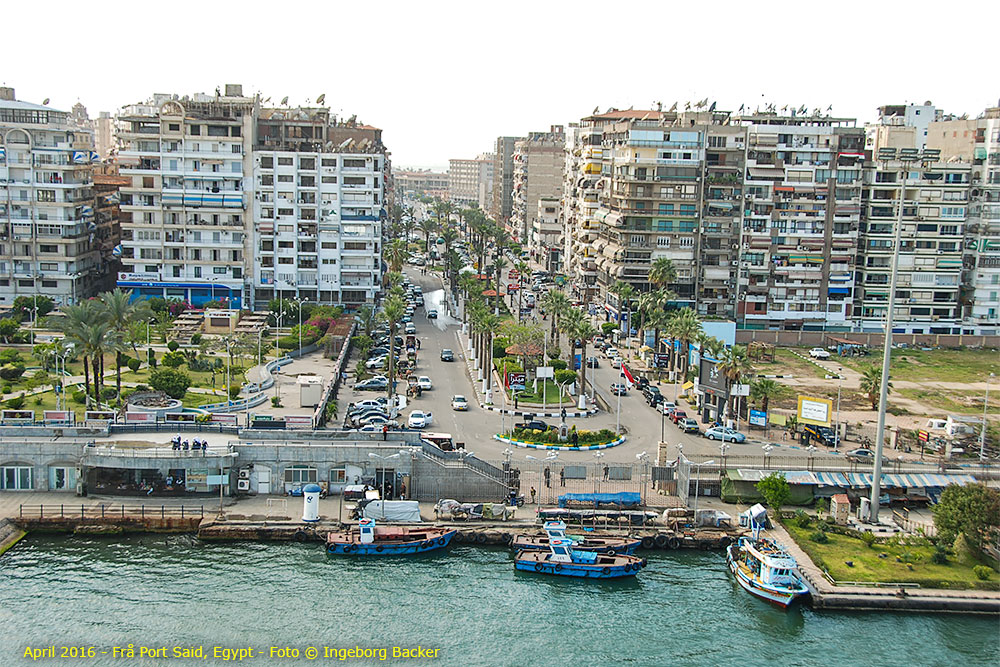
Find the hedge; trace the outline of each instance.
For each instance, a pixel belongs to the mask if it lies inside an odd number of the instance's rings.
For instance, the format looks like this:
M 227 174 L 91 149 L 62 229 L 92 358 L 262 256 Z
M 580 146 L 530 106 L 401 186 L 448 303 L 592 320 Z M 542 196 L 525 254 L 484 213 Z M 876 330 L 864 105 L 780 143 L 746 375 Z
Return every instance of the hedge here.
M 558 437 L 558 430 L 543 431 L 531 429 L 514 429 L 510 436 L 512 439 L 539 444 L 573 446 L 571 430 L 568 441 L 560 441 Z M 577 430 L 578 440 L 576 445 L 585 445 L 604 444 L 612 442 L 619 437 L 609 429 L 603 429 L 598 431 Z

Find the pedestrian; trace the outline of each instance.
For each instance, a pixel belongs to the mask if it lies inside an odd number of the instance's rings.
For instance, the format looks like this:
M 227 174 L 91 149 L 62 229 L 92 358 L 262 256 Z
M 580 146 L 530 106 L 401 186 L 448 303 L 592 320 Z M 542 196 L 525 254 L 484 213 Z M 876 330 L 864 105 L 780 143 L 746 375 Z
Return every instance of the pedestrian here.
M 560 471 L 559 475 L 560 481 L 560 485 L 561 487 L 565 487 L 565 473 L 564 468 L 561 468 Z
M 399 492 L 400 494 L 400 498 L 404 500 L 405 500 L 406 494 L 406 488 L 405 483 L 401 483 Z
M 536 489 L 532 486 L 530 489 L 531 503 L 535 504 L 536 493 Z
M 386 441 L 389 428 L 387 424 L 385 424 L 382 429 L 383 435 L 383 441 Z
M 544 480 L 546 488 L 550 488 L 551 469 L 547 466 L 544 471 Z
M 518 396 L 515 392 L 514 397 L 514 405 L 516 411 L 518 408 Z
M 605 481 L 609 480 L 609 467 L 606 463 L 603 469 L 603 478 Z
M 579 438 L 578 433 L 574 428 L 571 435 L 572 445 L 574 446 L 578 446 L 578 440 Z

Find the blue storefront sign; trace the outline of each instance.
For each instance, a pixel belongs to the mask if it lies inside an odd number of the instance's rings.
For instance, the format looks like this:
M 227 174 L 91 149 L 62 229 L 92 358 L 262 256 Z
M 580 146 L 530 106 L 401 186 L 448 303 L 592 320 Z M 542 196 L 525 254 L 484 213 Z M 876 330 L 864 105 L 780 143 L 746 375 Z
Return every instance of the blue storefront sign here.
M 767 413 L 763 411 L 751 409 L 749 415 L 749 424 L 756 426 L 766 426 Z

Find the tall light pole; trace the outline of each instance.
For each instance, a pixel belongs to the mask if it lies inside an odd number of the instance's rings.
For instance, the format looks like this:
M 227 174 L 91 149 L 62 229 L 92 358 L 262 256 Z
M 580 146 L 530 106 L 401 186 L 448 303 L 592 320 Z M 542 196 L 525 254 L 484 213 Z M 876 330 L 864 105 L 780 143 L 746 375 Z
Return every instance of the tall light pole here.
M 693 463 L 691 464 L 697 468 L 696 477 L 696 484 L 694 508 L 694 515 L 695 525 L 697 525 L 697 513 L 698 499 L 700 487 L 700 467 L 704 465 L 709 465 L 714 463 L 714 459 L 700 463 Z
M 897 217 L 894 233 L 890 283 L 886 315 L 878 419 L 877 425 L 871 496 L 870 523 L 874 524 L 878 522 L 882 460 L 884 441 L 888 388 L 893 330 L 893 324 L 902 229 L 906 196 L 906 188 L 909 169 L 916 162 L 926 163 L 936 161 L 940 155 L 940 149 L 900 149 L 898 157 L 896 148 L 879 148 L 876 159 L 883 164 L 883 168 L 887 167 L 889 162 L 898 159 L 903 173 L 900 184 Z
M 989 395 L 989 386 L 991 379 L 995 377 L 995 373 L 991 372 L 986 379 L 986 387 L 984 401 L 983 419 L 980 437 L 980 460 L 981 462 L 985 460 L 985 445 L 987 426 L 987 414 Z
M 301 358 L 302 352 L 302 307 L 303 299 L 298 300 L 298 357 Z

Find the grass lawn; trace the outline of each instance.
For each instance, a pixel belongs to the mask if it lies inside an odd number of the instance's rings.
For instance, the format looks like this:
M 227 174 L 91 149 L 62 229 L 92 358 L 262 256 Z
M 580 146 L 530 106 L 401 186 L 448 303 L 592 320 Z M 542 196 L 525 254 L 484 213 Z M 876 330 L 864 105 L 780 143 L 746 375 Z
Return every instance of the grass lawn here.
M 826 372 L 822 369 L 806 360 L 795 355 L 791 349 L 780 348 L 775 350 L 774 362 L 753 361 L 753 365 L 756 373 L 762 375 L 792 375 L 798 378 L 808 378 L 825 379 Z M 807 349 L 803 348 L 798 351 L 804 354 L 808 353 Z
M 947 350 L 943 349 L 926 351 L 912 348 L 905 349 L 893 349 L 891 355 L 891 375 L 893 380 L 906 381 L 973 382 L 984 382 L 991 371 L 1000 375 L 1000 354 L 995 350 Z M 865 358 L 845 358 L 839 361 L 861 372 L 868 364 L 879 363 L 880 358 L 876 355 Z
M 980 391 L 967 391 L 948 389 L 917 389 L 903 388 L 893 392 L 907 398 L 919 401 L 926 405 L 934 407 L 946 413 L 968 414 L 982 416 L 984 393 Z M 992 394 L 989 402 L 993 403 Z
M 810 528 L 801 528 L 792 520 L 786 520 L 782 524 L 818 567 L 825 568 L 836 581 L 903 583 L 919 583 L 922 587 L 935 588 L 1000 590 L 1000 575 L 993 571 L 988 581 L 978 580 L 971 567 L 982 564 L 967 554 L 959 559 L 949 553 L 948 562 L 940 566 L 930 561 L 935 548 L 929 545 L 913 546 L 876 543 L 869 549 L 860 539 L 831 532 L 827 533 L 829 543 L 820 544 L 809 539 L 809 535 L 815 531 L 815 523 Z M 846 561 L 853 561 L 853 567 L 846 566 Z M 878 556 L 882 553 L 889 554 L 884 559 Z
M 539 383 L 539 389 L 537 393 L 532 390 L 532 384 L 527 384 L 526 390 L 518 392 L 518 403 L 535 403 L 541 405 L 543 402 L 543 391 L 545 405 L 556 405 L 560 403 L 560 387 L 550 380 L 544 380 L 543 383 Z M 510 390 L 506 390 L 508 403 L 513 405 L 513 398 Z M 574 404 L 574 400 L 572 396 L 565 396 L 565 403 L 568 405 Z

